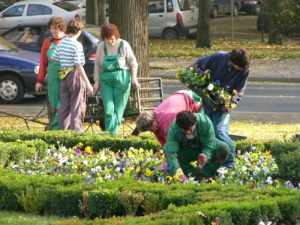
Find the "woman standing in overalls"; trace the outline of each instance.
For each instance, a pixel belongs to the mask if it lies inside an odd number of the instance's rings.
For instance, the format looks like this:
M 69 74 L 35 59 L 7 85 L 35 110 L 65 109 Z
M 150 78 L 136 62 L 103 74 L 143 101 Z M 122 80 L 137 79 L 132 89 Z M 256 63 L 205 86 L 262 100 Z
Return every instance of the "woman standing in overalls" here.
M 97 47 L 96 58 L 94 70 L 94 93 L 97 93 L 99 89 L 99 80 L 100 78 L 101 95 L 104 107 L 105 117 L 105 129 L 113 135 L 116 135 L 120 126 L 124 111 L 127 104 L 130 91 L 131 81 L 135 88 L 141 87 L 137 79 L 137 74 L 138 64 L 135 56 L 128 42 L 124 40 L 120 39 L 120 35 L 117 27 L 113 24 L 107 24 L 102 27 L 101 32 L 101 37 L 103 41 Z
M 59 77 L 60 63 L 52 61 L 51 57 L 56 46 L 65 36 L 66 26 L 65 22 L 62 18 L 58 17 L 52 17 L 48 23 L 48 29 L 50 30 L 51 36 L 46 38 L 44 42 L 41 50 L 40 59 L 40 64 L 39 73 L 37 77 L 37 81 L 35 87 L 36 92 L 41 92 L 43 88 L 43 84 L 47 73 L 47 86 L 49 106 L 48 111 L 49 116 L 50 114 L 49 121 L 50 123 L 47 129 L 52 130 L 58 130 L 58 122 L 59 120 L 58 109 L 60 106 L 60 81 Z

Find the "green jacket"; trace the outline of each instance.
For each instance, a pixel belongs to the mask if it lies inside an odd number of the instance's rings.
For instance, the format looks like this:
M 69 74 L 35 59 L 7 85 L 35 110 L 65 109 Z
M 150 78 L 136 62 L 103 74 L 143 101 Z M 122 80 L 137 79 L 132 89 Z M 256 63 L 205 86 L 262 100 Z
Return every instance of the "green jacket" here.
M 200 146 L 194 150 L 196 154 L 204 153 L 207 157 L 208 161 L 210 160 L 216 148 L 216 140 L 214 128 L 212 123 L 208 116 L 201 113 L 197 113 L 196 116 L 197 121 L 195 131 L 195 138 L 199 140 Z M 184 148 L 192 148 L 192 146 L 184 146 L 183 148 L 182 141 L 182 137 L 185 135 L 181 129 L 177 125 L 175 119 L 171 124 L 168 130 L 168 139 L 166 143 L 163 148 L 167 155 L 168 164 L 171 174 L 175 174 L 180 167 L 177 155 L 178 152 L 181 151 L 181 154 L 185 154 Z

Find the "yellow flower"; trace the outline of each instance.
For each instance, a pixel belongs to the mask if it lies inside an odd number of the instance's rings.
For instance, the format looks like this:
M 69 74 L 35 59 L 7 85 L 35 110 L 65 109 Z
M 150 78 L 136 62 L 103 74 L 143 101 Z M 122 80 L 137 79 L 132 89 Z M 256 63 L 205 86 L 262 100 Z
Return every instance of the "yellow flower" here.
M 169 182 L 173 180 L 174 179 L 170 176 L 167 176 L 166 179 L 167 182 Z
M 127 153 L 129 158 L 132 158 L 133 156 L 133 155 L 132 151 L 128 151 L 128 153 Z
M 102 183 L 103 181 L 103 179 L 100 175 L 97 180 L 98 180 L 98 182 Z
M 150 177 L 154 174 L 152 172 L 148 167 L 145 172 L 145 175 L 149 177 Z
M 78 145 L 78 147 L 82 148 L 83 147 L 83 143 L 79 142 Z
M 85 153 L 90 154 L 92 154 L 92 148 L 89 146 L 88 145 L 85 149 Z
M 270 151 L 266 151 L 265 153 L 265 157 L 268 158 L 272 157 L 271 156 L 271 155 Z
M 178 72 L 176 75 L 176 79 L 180 79 L 180 76 Z
M 139 173 L 141 170 L 141 168 L 139 167 L 136 168 L 136 173 Z

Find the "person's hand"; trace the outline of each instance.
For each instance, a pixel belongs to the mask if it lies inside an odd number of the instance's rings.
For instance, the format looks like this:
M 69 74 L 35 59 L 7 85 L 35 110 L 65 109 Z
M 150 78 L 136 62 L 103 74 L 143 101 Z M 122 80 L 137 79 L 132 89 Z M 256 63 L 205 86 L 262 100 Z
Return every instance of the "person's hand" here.
M 43 88 L 43 84 L 39 83 L 36 83 L 35 88 L 36 93 L 37 92 L 41 92 Z
M 179 176 L 179 178 L 183 183 L 187 181 L 189 179 L 183 174 Z
M 132 83 L 135 88 L 140 88 L 141 86 L 137 79 L 134 79 Z
M 230 112 L 231 110 L 231 108 L 224 106 L 220 109 L 224 112 Z
M 203 153 L 202 153 L 198 155 L 198 164 L 203 167 L 206 163 L 207 161 L 207 156 Z
M 99 89 L 99 81 L 95 81 L 95 83 L 93 85 L 93 93 L 96 94 L 98 93 Z
M 90 83 L 87 85 L 87 89 L 88 93 L 93 94 L 93 90 L 94 90 L 92 85 Z

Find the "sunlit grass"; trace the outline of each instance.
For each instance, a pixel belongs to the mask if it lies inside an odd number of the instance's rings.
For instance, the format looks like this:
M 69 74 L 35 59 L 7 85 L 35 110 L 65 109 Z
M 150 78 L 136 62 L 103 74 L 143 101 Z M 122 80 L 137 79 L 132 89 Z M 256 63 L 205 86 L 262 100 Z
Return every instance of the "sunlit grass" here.
M 276 139 L 281 140 L 288 139 L 294 136 L 295 134 L 300 132 L 300 123 L 296 124 L 286 124 L 264 123 L 242 122 L 232 122 L 230 126 L 230 134 L 245 136 L 250 140 L 265 140 Z M 28 128 L 27 128 L 26 124 L 22 119 L 10 117 L 0 117 L 0 128 L 12 128 L 26 130 L 37 131 L 41 131 L 45 129 L 45 126 L 37 123 L 32 122 L 28 122 Z M 124 136 L 129 136 L 135 127 L 134 119 L 128 119 L 123 122 L 120 128 L 119 133 Z M 85 129 L 87 133 L 102 133 L 97 123 L 91 124 L 85 123 Z M 40 121 L 47 122 L 46 117 Z

